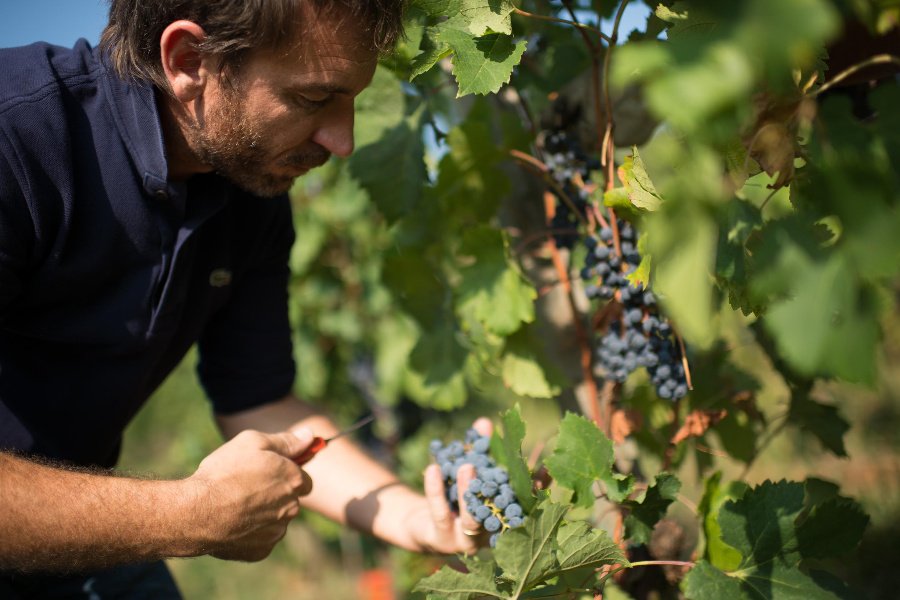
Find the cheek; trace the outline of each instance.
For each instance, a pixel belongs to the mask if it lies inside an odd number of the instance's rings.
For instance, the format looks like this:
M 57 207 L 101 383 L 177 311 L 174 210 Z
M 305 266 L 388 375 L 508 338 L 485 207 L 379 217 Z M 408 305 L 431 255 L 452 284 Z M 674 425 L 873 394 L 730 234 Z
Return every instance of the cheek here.
M 312 137 L 315 131 L 312 120 L 294 115 L 287 115 L 282 117 L 270 119 L 266 124 L 266 130 L 261 141 L 269 147 L 274 149 L 278 153 L 284 153 L 293 151 L 307 144 Z

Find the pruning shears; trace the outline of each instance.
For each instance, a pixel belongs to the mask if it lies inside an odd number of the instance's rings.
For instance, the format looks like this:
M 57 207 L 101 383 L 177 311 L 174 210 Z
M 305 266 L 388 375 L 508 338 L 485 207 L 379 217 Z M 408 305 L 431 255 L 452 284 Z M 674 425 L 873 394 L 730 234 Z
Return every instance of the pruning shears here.
M 375 416 L 370 414 L 332 436 L 328 438 L 323 438 L 319 436 L 314 437 L 312 442 L 308 448 L 298 457 L 293 460 L 299 465 L 302 465 L 306 463 L 327 446 L 329 442 L 348 434 L 366 425 L 374 420 Z

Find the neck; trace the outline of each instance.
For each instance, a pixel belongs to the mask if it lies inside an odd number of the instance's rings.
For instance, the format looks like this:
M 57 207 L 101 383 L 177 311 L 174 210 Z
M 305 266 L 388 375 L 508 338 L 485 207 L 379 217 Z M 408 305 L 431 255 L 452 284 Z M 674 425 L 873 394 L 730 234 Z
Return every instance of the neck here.
M 183 181 L 195 174 L 209 172 L 213 169 L 199 160 L 191 147 L 186 133 L 190 127 L 189 116 L 184 106 L 164 92 L 157 90 L 156 95 L 164 141 L 167 162 L 168 180 Z

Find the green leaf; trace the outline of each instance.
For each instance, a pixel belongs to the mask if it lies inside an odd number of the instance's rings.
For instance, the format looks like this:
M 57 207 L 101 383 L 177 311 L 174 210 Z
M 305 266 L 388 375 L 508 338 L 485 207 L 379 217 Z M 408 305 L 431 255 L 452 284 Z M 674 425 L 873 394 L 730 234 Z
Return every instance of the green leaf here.
M 419 247 L 392 251 L 384 259 L 383 280 L 401 306 L 424 328 L 429 329 L 434 327 L 443 316 L 441 312 L 441 302 L 435 301 L 446 296 L 448 292 L 443 281 L 436 276 L 434 267 L 428 260 Z
M 545 501 L 529 514 L 523 526 L 506 530 L 498 539 L 495 552 L 496 560 L 502 570 L 503 579 L 509 581 L 515 589 L 511 597 L 516 598 L 524 589 L 529 589 L 552 574 L 556 565 L 555 555 L 556 545 L 556 532 L 567 511 L 566 506 Z
M 545 342 L 540 338 L 533 325 L 526 325 L 507 338 L 502 357 L 502 376 L 503 384 L 518 395 L 537 398 L 552 398 L 559 394 L 562 383 L 562 378 L 549 363 L 543 353 Z
M 448 566 L 444 566 L 437 572 L 418 582 L 412 591 L 422 592 L 435 597 L 448 600 L 468 600 L 485 596 L 502 598 L 506 596 L 498 588 L 494 576 L 494 563 L 480 560 L 474 557 L 462 557 L 468 572 L 462 573 Z
M 457 98 L 473 93 L 480 94 L 496 93 L 500 87 L 509 81 L 513 68 L 518 64 L 526 48 L 526 41 L 522 40 L 514 43 L 510 36 L 502 34 L 489 34 L 475 38 L 468 32 L 446 26 L 440 29 L 439 41 L 446 44 L 453 50 L 453 73 L 459 85 Z
M 359 94 L 355 101 L 354 141 L 357 149 L 362 148 L 377 141 L 390 130 L 402 124 L 405 119 L 405 99 L 400 80 L 395 77 L 391 72 L 379 66 L 374 74 L 371 84 Z
M 825 372 L 853 381 L 868 383 L 874 382 L 877 370 L 875 351 L 880 335 L 874 296 L 870 288 L 859 281 L 856 273 L 841 254 L 833 253 L 823 261 L 814 262 L 787 247 L 782 257 L 780 277 L 790 277 L 791 296 L 772 305 L 764 320 L 767 329 L 775 340 L 780 353 L 799 371 L 810 376 Z
M 820 586 L 818 581 L 805 574 L 798 569 L 789 567 L 779 561 L 774 561 L 761 571 L 742 572 L 732 575 L 728 575 L 704 561 L 700 561 L 690 571 L 683 584 L 686 600 L 839 600 L 840 596 Z
M 435 18 L 440 18 L 449 16 L 454 25 L 468 31 L 473 35 L 482 35 L 489 31 L 508 34 L 512 33 L 510 16 L 516 5 L 510 0 L 414 0 L 412 6 Z
M 859 504 L 849 498 L 832 498 L 814 506 L 808 517 L 797 528 L 797 535 L 799 542 L 799 549 L 804 558 L 830 558 L 842 556 L 854 551 L 859 544 L 870 520 Z
M 699 347 L 707 347 L 714 340 L 713 319 L 712 271 L 718 235 L 716 225 L 709 215 L 697 209 L 686 207 L 677 207 L 672 211 L 663 210 L 653 213 L 647 221 L 647 233 L 652 250 L 651 256 L 655 277 L 652 281 L 652 287 L 663 299 L 665 307 L 679 332 L 689 342 Z M 683 234 L 679 239 L 672 239 L 677 234 Z
M 466 226 L 488 222 L 495 216 L 500 198 L 508 193 L 510 183 L 508 177 L 499 175 L 498 163 L 506 157 L 503 146 L 499 145 L 492 132 L 491 113 L 486 101 L 477 98 L 466 120 L 447 134 L 446 140 L 449 145 L 449 151 L 441 160 L 439 165 L 440 173 L 433 193 L 445 216 Z
M 411 66 L 410 80 L 412 80 L 428 71 L 438 62 L 452 53 L 452 49 L 446 44 L 435 41 L 435 36 L 439 33 L 440 29 L 436 28 L 426 28 L 420 46 L 421 52 L 413 58 Z
M 805 431 L 815 436 L 825 447 L 836 455 L 843 457 L 847 456 L 843 440 L 844 434 L 849 430 L 850 426 L 840 415 L 837 407 L 831 406 L 816 402 L 806 395 L 794 394 L 792 398 L 789 415 L 789 419 L 798 425 Z
M 585 521 L 565 522 L 559 527 L 557 534 L 557 541 L 558 549 L 556 553 L 559 571 L 563 571 L 589 567 L 595 568 L 601 565 L 628 564 L 627 560 L 617 545 L 605 531 L 593 528 Z
M 471 228 L 463 236 L 461 254 L 472 259 L 471 265 L 459 270 L 462 278 L 458 286 L 458 310 L 465 312 L 470 311 L 488 330 L 501 336 L 509 336 L 523 324 L 534 320 L 533 302 L 536 296 L 534 288 L 521 277 L 515 265 L 508 259 L 505 239 L 499 230 L 486 226 Z
M 673 474 L 661 473 L 655 478 L 655 482 L 647 490 L 644 497 L 640 502 L 632 500 L 627 501 L 623 504 L 630 509 L 630 513 L 625 519 L 625 537 L 635 543 L 641 544 L 649 542 L 655 525 L 665 514 L 669 506 L 675 499 L 681 487 L 681 483 Z
M 706 541 L 704 556 L 713 566 L 727 571 L 737 569 L 741 560 L 741 555 L 737 550 L 724 543 L 721 538 L 721 529 L 717 518 L 721 507 L 726 501 L 739 499 L 748 489 L 747 484 L 737 481 L 730 482 L 726 485 L 721 485 L 722 473 L 717 472 L 706 480 L 704 494 L 698 508 Z
M 612 443 L 593 422 L 581 416 L 568 412 L 560 423 L 558 440 L 553 454 L 546 459 L 545 464 L 549 472 L 556 482 L 574 491 L 574 503 L 579 506 L 590 507 L 596 502 L 593 487 L 595 481 L 610 479 L 612 475 L 613 451 Z
M 460 14 L 468 23 L 468 31 L 474 35 L 482 35 L 489 32 L 511 34 L 512 30 L 510 16 L 515 7 L 513 0 L 460 0 Z
M 427 176 L 424 160 L 424 147 L 421 134 L 421 117 L 425 113 L 421 110 L 384 134 L 378 141 L 358 149 L 349 160 L 350 170 L 354 176 L 368 192 L 372 200 L 390 223 L 408 214 L 411 209 L 419 203 Z
M 560 392 L 560 387 L 551 383 L 548 379 L 545 372 L 540 363 L 534 355 L 524 352 L 522 348 L 513 348 L 508 344 L 502 358 L 501 374 L 504 385 L 518 395 L 539 398 L 553 398 Z
M 662 200 L 648 174 L 637 147 L 632 147 L 632 154 L 625 158 L 618 170 L 618 175 L 625 187 L 626 193 L 631 204 L 640 209 L 648 211 L 654 211 L 658 209 Z
M 687 598 L 701 600 L 712 598 L 734 598 L 740 600 L 802 600 L 808 598 L 819 600 L 833 600 L 846 596 L 843 585 L 833 577 L 818 573 L 807 574 L 800 570 L 799 564 L 805 553 L 817 558 L 832 554 L 846 544 L 856 545 L 867 520 L 851 502 L 840 498 L 829 498 L 813 507 L 806 520 L 809 525 L 794 525 L 804 509 L 805 490 L 803 484 L 783 481 L 776 484 L 768 481 L 745 493 L 740 500 L 726 502 L 721 508 L 718 519 L 723 541 L 738 551 L 742 558 L 738 569 L 726 573 L 704 561 L 699 562 L 685 580 L 684 587 Z M 845 518 L 850 520 L 850 532 L 845 536 L 834 531 L 843 527 Z
M 745 493 L 740 500 L 726 502 L 722 507 L 718 520 L 721 527 L 723 541 L 739 551 L 743 558 L 740 566 L 742 570 L 751 571 L 758 566 L 762 568 L 778 556 L 797 563 L 799 559 L 794 523 L 803 508 L 804 494 L 803 484 L 783 481 L 776 483 L 767 481 Z
M 742 592 L 739 580 L 729 577 L 724 573 L 704 560 L 701 560 L 695 564 L 686 577 L 682 584 L 682 589 L 687 600 L 741 600 L 746 597 Z
M 448 409 L 462 406 L 465 401 L 465 389 L 464 368 L 468 353 L 459 343 L 453 322 L 442 322 L 439 327 L 422 333 L 410 356 L 410 369 L 407 382 L 410 390 L 421 403 L 440 409 Z
M 535 504 L 531 475 L 522 455 L 521 449 L 525 434 L 525 424 L 521 417 L 518 405 L 502 414 L 503 431 L 502 442 L 500 446 L 502 454 L 500 462 L 507 467 L 509 475 L 509 482 L 519 502 L 526 514 L 532 510 Z

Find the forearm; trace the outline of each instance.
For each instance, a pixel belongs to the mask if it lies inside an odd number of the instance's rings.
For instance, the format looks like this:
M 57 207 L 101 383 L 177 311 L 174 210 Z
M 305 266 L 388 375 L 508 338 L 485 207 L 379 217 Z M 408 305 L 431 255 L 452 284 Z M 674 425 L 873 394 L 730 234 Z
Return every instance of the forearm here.
M 203 553 L 202 516 L 202 487 L 183 481 L 151 481 L 68 470 L 40 464 L 0 452 L 0 568 L 17 570 L 70 571 L 175 556 L 190 556 Z

